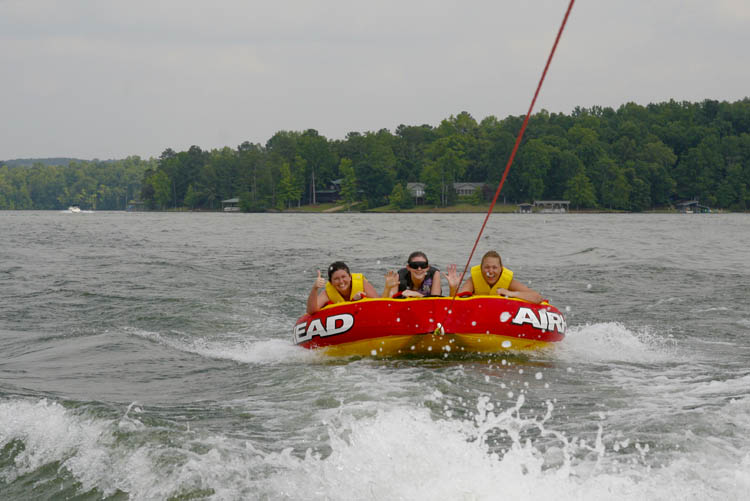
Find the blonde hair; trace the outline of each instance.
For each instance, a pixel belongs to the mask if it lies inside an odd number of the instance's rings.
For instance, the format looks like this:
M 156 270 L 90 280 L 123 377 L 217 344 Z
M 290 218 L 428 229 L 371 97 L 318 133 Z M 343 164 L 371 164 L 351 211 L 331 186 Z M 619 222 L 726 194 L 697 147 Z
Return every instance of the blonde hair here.
M 498 252 L 494 251 L 495 250 L 490 250 L 484 254 L 481 261 L 482 266 L 486 258 L 496 258 L 498 259 L 500 263 L 500 267 L 502 268 L 502 261 L 501 257 Z

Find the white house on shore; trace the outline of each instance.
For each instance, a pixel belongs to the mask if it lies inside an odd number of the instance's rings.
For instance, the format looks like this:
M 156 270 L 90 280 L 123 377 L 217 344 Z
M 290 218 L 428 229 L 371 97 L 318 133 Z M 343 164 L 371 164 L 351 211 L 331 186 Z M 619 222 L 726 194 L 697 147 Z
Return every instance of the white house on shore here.
M 415 199 L 415 205 L 419 205 L 424 203 L 425 189 L 425 183 L 417 182 L 408 182 L 407 185 L 407 189 Z
M 477 188 L 482 188 L 486 183 L 468 182 L 461 182 L 459 183 L 454 183 L 454 187 L 455 191 L 458 196 L 470 196 L 476 193 Z
M 456 195 L 461 196 L 470 196 L 474 194 L 477 188 L 481 188 L 485 186 L 485 183 L 459 182 L 453 184 Z M 409 182 L 406 186 L 408 190 L 415 199 L 415 204 L 418 205 L 423 204 L 425 200 L 425 183 L 419 182 Z

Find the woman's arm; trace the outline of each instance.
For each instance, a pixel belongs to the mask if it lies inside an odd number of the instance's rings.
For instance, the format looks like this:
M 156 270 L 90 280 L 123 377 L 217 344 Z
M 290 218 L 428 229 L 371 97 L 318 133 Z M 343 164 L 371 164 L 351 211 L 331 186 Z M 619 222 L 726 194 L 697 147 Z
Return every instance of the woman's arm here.
M 538 304 L 542 302 L 543 298 L 540 293 L 528 287 L 522 283 L 514 279 L 513 279 L 508 289 L 502 289 L 498 288 L 498 294 L 505 295 L 509 297 L 514 297 L 522 299 L 532 303 Z
M 435 271 L 432 282 L 431 286 L 430 295 L 435 296 L 441 296 L 442 294 L 441 279 L 441 275 L 440 271 Z
M 368 279 L 363 278 L 363 285 L 364 293 L 366 297 L 375 298 L 379 297 L 378 293 L 372 285 L 366 280 Z M 351 300 L 357 300 L 362 298 L 363 296 L 358 293 Z
M 469 277 L 464 283 L 461 287 L 459 292 L 469 292 L 473 293 L 474 291 L 474 287 L 473 280 L 471 275 L 469 275 Z M 459 279 L 460 281 L 460 276 Z
M 321 273 L 318 269 L 318 276 L 314 283 L 307 300 L 307 314 L 313 314 L 320 310 L 329 300 L 327 294 L 324 289 L 321 294 L 319 290 L 325 288 L 326 280 L 321 275 Z

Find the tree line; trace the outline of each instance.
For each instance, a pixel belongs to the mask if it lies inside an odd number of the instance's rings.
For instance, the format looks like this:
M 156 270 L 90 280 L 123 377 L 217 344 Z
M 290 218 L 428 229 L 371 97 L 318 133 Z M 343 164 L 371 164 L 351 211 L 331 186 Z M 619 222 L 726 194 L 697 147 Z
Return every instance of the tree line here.
M 375 132 L 351 132 L 343 139 L 329 140 L 314 130 L 277 132 L 264 145 L 245 142 L 234 149 L 229 147 L 208 151 L 194 145 L 186 151 L 165 150 L 158 159 L 143 161 L 134 156 L 141 171 L 138 195 L 147 206 L 156 209 L 180 208 L 217 209 L 223 199 L 239 197 L 242 209 L 249 211 L 280 209 L 318 202 L 317 197 L 336 180 L 343 202 L 367 209 L 389 204 L 396 208 L 407 208 L 415 202 L 405 185 L 411 181 L 425 184 L 425 204 L 443 207 L 457 203 L 454 182 L 484 182 L 489 188 L 470 197 L 477 202 L 492 196 L 504 169 L 524 117 L 514 115 L 501 120 L 491 115 L 478 122 L 466 111 L 443 120 L 439 125 L 400 126 L 392 133 L 386 129 Z M 544 199 L 568 199 L 574 208 L 603 208 L 636 211 L 669 206 L 679 200 L 696 199 L 712 207 L 747 211 L 750 200 L 750 97 L 733 103 L 710 100 L 695 103 L 671 101 L 643 106 L 631 102 L 616 109 L 607 107 L 575 108 L 571 114 L 540 112 L 533 114 L 502 193 L 508 203 L 518 203 Z M 39 178 L 44 167 L 0 169 L 0 194 L 6 193 L 6 188 L 23 189 L 23 181 L 10 176 L 21 170 L 26 173 L 27 192 L 34 208 L 53 208 L 38 202 L 29 186 L 35 169 Z M 106 177 L 96 174 L 101 164 L 72 164 L 73 169 L 86 166 L 94 179 Z M 96 196 L 100 207 L 112 199 Z M 82 192 L 68 186 L 68 194 Z M 112 186 L 111 174 L 104 186 Z M 66 197 L 57 191 L 57 201 Z M 90 187 L 84 193 L 93 197 Z
M 143 176 L 146 169 L 156 167 L 156 160 L 143 160 L 136 156 L 124 159 L 113 161 L 98 161 L 66 160 L 66 165 L 47 165 L 41 162 L 34 163 L 30 166 L 19 165 L 9 166 L 0 162 L 0 209 L 64 209 L 71 205 L 75 205 L 96 210 L 124 210 L 129 201 L 140 196 Z

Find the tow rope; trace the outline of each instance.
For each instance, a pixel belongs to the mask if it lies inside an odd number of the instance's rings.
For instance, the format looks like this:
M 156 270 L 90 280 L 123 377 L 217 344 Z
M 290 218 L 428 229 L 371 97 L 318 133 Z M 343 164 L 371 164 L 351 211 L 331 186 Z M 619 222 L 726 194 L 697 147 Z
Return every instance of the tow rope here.
M 446 315 L 450 312 L 457 295 L 465 276 L 487 222 L 493 210 L 521 142 L 531 114 L 545 78 L 571 11 L 575 0 L 570 0 L 569 4 L 564 16 L 540 79 L 526 115 L 507 163 L 499 184 L 469 256 L 459 280 L 458 286 L 446 311 Z M 444 321 L 437 326 L 434 334 L 442 334 Z

